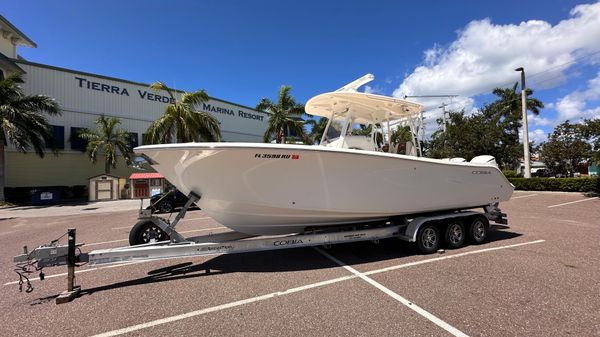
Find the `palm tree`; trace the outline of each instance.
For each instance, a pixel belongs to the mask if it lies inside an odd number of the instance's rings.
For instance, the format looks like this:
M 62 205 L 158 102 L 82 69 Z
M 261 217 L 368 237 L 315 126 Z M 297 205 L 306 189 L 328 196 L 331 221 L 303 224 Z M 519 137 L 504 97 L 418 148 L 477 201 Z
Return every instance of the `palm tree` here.
M 392 145 L 397 146 L 400 148 L 404 148 L 403 144 L 404 145 L 409 141 L 414 141 L 413 138 L 411 130 L 409 126 L 399 126 L 390 134 L 390 138 Z
M 268 142 L 272 135 L 275 134 L 276 143 L 285 143 L 285 133 L 294 132 L 300 137 L 304 139 L 306 138 L 303 121 L 296 120 L 292 116 L 300 116 L 304 114 L 304 106 L 295 102 L 294 98 L 290 94 L 291 86 L 281 86 L 277 103 L 274 103 L 267 98 L 263 98 L 256 106 L 256 110 L 265 111 L 271 113 L 268 126 L 263 137 L 263 142 Z
M 20 85 L 24 82 L 23 77 L 17 74 L 13 74 L 4 79 L 0 80 L 0 129 L 3 136 L 0 140 L 0 201 L 4 201 L 5 173 L 5 146 L 3 140 L 4 139 L 14 145 L 17 150 L 25 153 L 32 148 L 38 156 L 43 158 L 45 147 L 48 141 L 52 141 L 53 137 L 51 129 L 46 118 L 45 113 L 52 116 L 61 114 L 59 106 L 54 99 L 43 95 L 25 95 Z
M 497 112 L 507 120 L 507 122 L 511 123 L 516 132 L 518 133 L 518 129 L 521 125 L 522 113 L 522 101 L 520 92 L 517 91 L 518 83 L 517 81 L 512 88 L 495 88 L 492 93 L 499 98 L 492 104 L 492 107 L 497 109 Z M 536 116 L 540 114 L 540 109 L 544 107 L 543 102 L 533 97 L 528 97 L 533 94 L 533 90 L 526 88 L 526 104 L 527 110 L 532 112 Z
M 117 150 L 122 154 L 128 165 L 131 160 L 130 155 L 132 151 L 130 144 L 130 134 L 124 129 L 117 128 L 117 125 L 121 122 L 119 118 L 115 117 L 109 117 L 101 116 L 96 120 L 97 130 L 84 130 L 77 135 L 88 142 L 86 149 L 87 154 L 92 162 L 96 163 L 98 153 L 103 151 L 105 158 L 105 173 L 110 174 L 111 167 L 116 168 L 118 155 Z
M 323 134 L 328 123 L 328 118 L 324 117 L 320 117 L 318 121 L 314 119 L 309 119 L 304 123 L 310 125 L 311 125 L 311 129 L 310 133 L 308 137 L 313 144 L 316 142 L 320 142 L 322 138 Z
M 496 120 L 499 127 L 509 131 L 501 136 L 501 142 L 508 153 L 512 153 L 514 158 L 518 158 L 520 144 L 519 139 L 519 130 L 522 125 L 522 101 L 521 94 L 517 91 L 518 83 L 517 81 L 512 88 L 495 88 L 492 93 L 499 98 L 488 107 L 484 111 L 484 117 L 491 120 Z M 527 110 L 532 112 L 535 116 L 539 115 L 540 109 L 544 107 L 543 102 L 530 96 L 534 93 L 531 89 L 526 88 L 526 106 Z M 515 166 L 517 162 L 515 159 Z
M 200 141 L 221 141 L 221 134 L 218 120 L 209 113 L 195 110 L 195 106 L 203 102 L 208 101 L 209 97 L 205 91 L 201 90 L 191 93 L 183 93 L 178 101 L 172 91 L 163 82 L 155 82 L 150 87 L 156 91 L 165 90 L 168 94 L 174 103 L 167 105 L 164 115 L 159 118 L 152 123 L 147 130 L 145 142 L 154 144 L 159 143 L 171 143 L 174 137 L 178 143 Z

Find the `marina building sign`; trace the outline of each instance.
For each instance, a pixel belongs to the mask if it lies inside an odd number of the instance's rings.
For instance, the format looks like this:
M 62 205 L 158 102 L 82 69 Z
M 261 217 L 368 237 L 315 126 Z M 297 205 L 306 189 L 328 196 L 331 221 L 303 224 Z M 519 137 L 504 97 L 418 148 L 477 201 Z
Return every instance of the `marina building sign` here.
M 205 103 L 202 103 L 202 110 L 210 112 L 229 115 L 234 116 L 261 121 L 263 121 L 264 116 L 256 114 L 246 112 L 242 110 L 238 110 L 237 113 L 232 109 L 229 109 Z
M 130 92 L 127 88 L 115 85 L 98 82 L 81 77 L 75 76 L 76 83 L 79 88 L 104 92 L 110 94 L 129 97 L 133 96 L 145 100 L 167 104 L 174 104 L 175 100 L 169 96 L 165 96 L 144 90 L 136 89 L 135 92 Z M 230 109 L 207 103 L 202 103 L 201 107 L 203 111 L 219 114 L 239 117 L 253 120 L 262 121 L 264 120 L 264 116 L 259 114 L 251 113 L 247 111 Z
M 121 87 L 114 85 L 110 85 L 98 82 L 88 80 L 88 79 L 76 76 L 75 78 L 78 82 L 78 86 L 81 88 L 86 88 L 90 90 L 94 90 L 124 96 L 131 96 L 127 88 Z M 144 99 L 164 103 L 168 103 L 172 104 L 176 101 L 168 96 L 164 96 L 149 92 L 145 90 L 141 90 L 137 89 L 137 93 L 140 99 Z

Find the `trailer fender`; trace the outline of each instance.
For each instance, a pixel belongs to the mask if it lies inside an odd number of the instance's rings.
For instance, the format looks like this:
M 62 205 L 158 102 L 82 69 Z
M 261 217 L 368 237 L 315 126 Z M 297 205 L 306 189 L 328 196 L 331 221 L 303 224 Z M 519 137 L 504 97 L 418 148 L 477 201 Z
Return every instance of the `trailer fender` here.
M 462 218 L 474 215 L 478 215 L 482 213 L 471 211 L 463 211 L 465 212 L 451 213 L 441 214 L 426 216 L 417 217 L 410 221 L 407 227 L 403 236 L 405 238 L 410 242 L 416 242 L 417 238 L 417 234 L 422 225 L 428 222 L 433 221 L 445 220 L 457 218 Z

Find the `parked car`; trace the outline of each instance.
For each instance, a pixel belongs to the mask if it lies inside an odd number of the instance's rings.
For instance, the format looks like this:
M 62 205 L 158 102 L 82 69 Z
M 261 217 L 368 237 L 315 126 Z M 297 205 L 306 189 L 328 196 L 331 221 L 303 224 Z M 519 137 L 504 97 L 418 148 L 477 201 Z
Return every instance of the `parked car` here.
M 171 190 L 171 191 L 158 194 L 155 195 L 150 198 L 150 206 L 147 207 L 147 209 L 152 209 L 152 212 L 161 213 L 168 213 L 172 212 L 177 208 L 183 207 L 189 198 L 178 190 Z M 191 208 L 199 208 L 194 203 Z
M 538 169 L 538 170 L 532 173 L 531 176 L 534 177 L 550 177 L 552 176 L 550 171 L 547 169 Z

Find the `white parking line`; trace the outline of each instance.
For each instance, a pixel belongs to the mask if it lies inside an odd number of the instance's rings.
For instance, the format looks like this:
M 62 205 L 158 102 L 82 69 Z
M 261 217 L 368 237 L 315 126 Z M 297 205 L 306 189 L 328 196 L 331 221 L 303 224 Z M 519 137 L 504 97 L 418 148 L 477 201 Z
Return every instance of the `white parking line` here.
M 151 327 L 176 321 L 201 315 L 226 309 L 264 300 L 276 297 L 290 294 L 331 284 L 355 278 L 355 276 L 351 275 L 349 276 L 341 277 L 324 281 L 286 290 L 282 292 L 275 292 L 259 296 L 233 302 L 221 305 L 182 314 L 152 321 L 132 326 L 95 335 L 91 337 L 105 337 L 116 336 Z
M 342 262 L 338 259 L 318 248 L 314 248 L 320 253 L 326 257 L 344 268 L 356 276 L 360 278 L 399 302 L 448 332 L 454 336 L 461 337 L 469 337 L 466 334 L 422 308 L 384 286 L 380 283 L 370 278 L 364 274 Z
M 134 261 L 136 262 L 131 262 L 120 264 L 111 265 L 100 267 L 85 269 L 83 269 L 75 271 L 75 274 L 79 274 L 97 270 L 106 269 L 125 266 L 129 266 L 129 265 L 142 263 L 147 261 Z M 67 275 L 67 273 L 58 273 L 60 274 L 47 275 L 46 274 L 45 279 L 68 276 Z M 17 284 L 20 282 L 18 281 L 12 281 L 4 284 L 4 286 Z M 35 278 L 31 278 L 28 280 L 33 281 L 40 281 L 39 277 Z
M 192 218 L 188 218 L 190 219 L 186 218 L 182 219 L 181 221 L 185 221 L 198 220 L 213 219 L 211 217 L 205 216 L 206 217 Z
M 527 242 L 509 245 L 488 248 L 461 253 L 439 257 L 423 260 L 403 264 L 370 271 L 364 273 L 366 276 L 390 271 L 413 266 L 435 262 L 450 259 L 476 254 L 493 251 L 518 247 L 533 244 L 542 243 L 546 240 L 536 240 Z
M 85 246 L 90 246 L 106 244 L 120 242 L 124 242 L 129 240 L 127 239 L 119 239 L 117 240 L 105 241 L 103 242 L 85 243 Z M 181 234 L 183 234 L 195 232 L 207 231 L 211 230 L 227 228 L 225 227 L 221 226 L 219 227 L 213 227 L 209 228 L 192 230 L 178 232 Z
M 516 199 L 525 198 L 539 195 L 537 194 L 528 194 L 530 195 L 525 195 L 514 197 L 513 197 L 509 200 Z
M 548 208 L 552 208 L 567 205 L 582 202 L 598 199 L 600 197 L 593 197 L 591 198 L 585 199 L 569 202 L 559 204 L 548 206 Z
M 120 264 L 91 268 L 87 269 L 83 269 L 75 271 L 76 274 L 81 273 L 98 270 L 117 267 L 126 266 L 132 264 L 142 263 L 151 261 L 135 261 L 133 262 L 129 262 Z M 89 246 L 96 245 L 111 243 L 119 242 L 128 241 L 128 239 L 121 239 L 117 240 L 85 244 L 85 246 Z M 180 233 L 186 233 L 202 231 L 225 228 L 226 227 L 215 227 L 211 228 L 194 230 L 179 232 Z M 53 278 L 67 275 L 67 273 L 58 273 L 60 274 L 46 275 L 45 279 Z M 4 286 L 18 284 L 20 281 L 12 281 L 4 284 Z M 30 278 L 30 281 L 40 281 L 39 277 L 34 278 Z M 189 257 L 190 256 L 185 256 L 181 258 Z
M 209 217 L 201 217 L 197 218 L 191 218 L 187 219 L 185 218 L 180 220 L 181 222 L 184 221 L 199 220 L 212 219 Z M 129 229 L 133 227 L 133 223 L 132 225 L 120 227 L 118 227 L 110 228 L 113 230 L 125 229 Z
M 111 228 L 111 230 L 127 229 L 131 228 L 135 225 L 133 224 L 132 224 L 128 226 L 119 227 Z
M 357 278 L 358 276 L 354 274 L 345 277 L 341 277 L 286 290 L 282 292 L 275 292 L 229 303 L 168 317 L 115 330 L 92 336 L 93 337 L 103 337 L 116 336 L 143 329 L 180 320 L 194 317 L 209 313 L 260 301 L 272 298 L 302 291 Z M 517 244 L 490 248 L 478 250 L 460 254 L 456 254 L 457 257 L 503 249 L 532 244 L 544 242 L 544 240 L 538 240 Z M 391 270 L 390 268 L 385 268 L 378 270 L 374 270 L 363 274 L 366 275 Z M 411 265 L 417 265 L 414 263 L 405 264 L 394 266 L 396 269 Z M 434 258 L 421 261 L 426 264 L 426 261 L 438 261 L 442 258 Z M 454 255 L 443 257 L 446 259 L 456 255 Z

